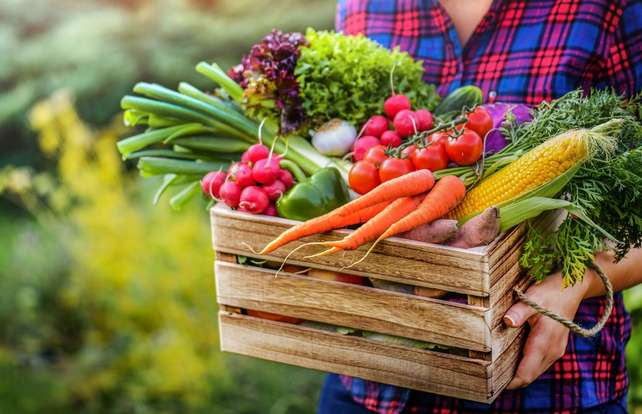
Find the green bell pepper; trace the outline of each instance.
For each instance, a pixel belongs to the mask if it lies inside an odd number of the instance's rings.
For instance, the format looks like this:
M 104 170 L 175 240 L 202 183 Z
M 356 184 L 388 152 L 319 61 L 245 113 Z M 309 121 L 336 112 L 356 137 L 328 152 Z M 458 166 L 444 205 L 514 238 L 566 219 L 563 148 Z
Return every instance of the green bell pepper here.
M 298 183 L 289 190 L 277 201 L 276 205 L 278 216 L 290 219 L 303 221 L 320 216 L 335 209 L 349 201 L 349 191 L 346 184 L 342 178 L 340 172 L 335 167 L 326 167 L 319 170 L 306 180 Z

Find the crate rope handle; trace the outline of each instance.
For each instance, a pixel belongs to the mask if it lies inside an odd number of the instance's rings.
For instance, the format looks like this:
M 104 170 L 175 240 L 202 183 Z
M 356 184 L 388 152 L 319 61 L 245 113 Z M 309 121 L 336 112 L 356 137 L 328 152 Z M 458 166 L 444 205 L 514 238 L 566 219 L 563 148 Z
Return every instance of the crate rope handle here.
M 606 299 L 607 297 L 606 309 L 596 324 L 592 328 L 588 329 L 582 327 L 572 321 L 561 316 L 539 305 L 533 301 L 518 288 L 513 289 L 520 300 L 537 311 L 537 312 L 554 320 L 560 323 L 575 333 L 586 338 L 594 337 L 605 325 L 612 312 L 614 297 L 613 287 L 610 281 L 601 268 L 596 263 L 592 263 L 588 266 L 599 276 L 606 289 Z

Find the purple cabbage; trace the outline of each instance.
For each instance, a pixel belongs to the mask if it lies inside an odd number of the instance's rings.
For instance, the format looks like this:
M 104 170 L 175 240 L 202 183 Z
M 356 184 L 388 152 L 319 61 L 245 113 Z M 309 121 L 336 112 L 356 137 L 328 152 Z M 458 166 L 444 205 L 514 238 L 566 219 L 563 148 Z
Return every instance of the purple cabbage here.
M 500 128 L 506 119 L 508 114 L 512 113 L 518 125 L 530 121 L 532 118 L 531 110 L 529 106 L 522 104 L 495 103 L 482 105 L 489 113 L 493 121 L 493 128 L 486 136 L 485 146 L 486 156 L 498 152 L 508 145 L 506 137 L 501 133 Z
M 228 73 L 230 77 L 240 84 L 244 91 L 244 104 L 249 113 L 256 118 L 270 117 L 279 119 L 281 133 L 287 133 L 296 130 L 300 127 L 304 120 L 305 115 L 299 93 L 299 86 L 294 72 L 300 53 L 300 48 L 307 43 L 303 34 L 295 32 L 285 33 L 274 30 L 253 47 L 249 54 L 244 56 L 240 64 L 230 69 Z

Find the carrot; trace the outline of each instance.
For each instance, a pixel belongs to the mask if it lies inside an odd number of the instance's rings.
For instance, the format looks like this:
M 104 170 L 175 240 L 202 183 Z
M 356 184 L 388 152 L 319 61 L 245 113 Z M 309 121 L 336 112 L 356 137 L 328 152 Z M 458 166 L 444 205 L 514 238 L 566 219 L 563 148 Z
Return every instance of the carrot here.
M 462 180 L 455 176 L 445 176 L 440 179 L 433 188 L 423 200 L 417 209 L 393 224 L 379 237 L 379 240 L 387 238 L 397 234 L 411 230 L 423 224 L 429 223 L 446 215 L 449 211 L 457 206 L 463 199 L 465 195 L 465 186 Z
M 328 216 L 344 215 L 348 215 L 369 206 L 388 200 L 395 200 L 402 197 L 410 197 L 424 193 L 432 188 L 435 183 L 434 175 L 427 169 L 415 171 L 385 182 L 381 184 L 369 192 L 327 214 Z
M 366 243 L 377 238 L 380 235 L 389 227 L 416 209 L 420 202 L 422 197 L 403 197 L 396 200 L 387 206 L 387 207 L 356 230 L 341 240 L 318 243 L 319 244 L 332 247 L 320 253 L 307 257 L 315 257 L 333 253 L 343 250 L 353 250 Z
M 287 230 L 280 235 L 274 240 L 269 243 L 259 254 L 267 254 L 288 243 L 313 234 L 322 233 L 334 229 L 345 227 L 350 225 L 364 223 L 385 209 L 392 201 L 388 200 L 379 203 L 357 211 L 345 216 L 329 216 L 331 213 L 311 219 Z
M 417 208 L 409 214 L 403 216 L 388 227 L 386 231 L 382 233 L 372 245 L 363 257 L 350 265 L 349 267 L 359 263 L 365 259 L 376 245 L 382 240 L 397 234 L 411 230 L 421 225 L 431 222 L 444 216 L 461 202 L 465 195 L 465 186 L 462 180 L 455 176 L 445 176 L 440 179 L 426 196 Z

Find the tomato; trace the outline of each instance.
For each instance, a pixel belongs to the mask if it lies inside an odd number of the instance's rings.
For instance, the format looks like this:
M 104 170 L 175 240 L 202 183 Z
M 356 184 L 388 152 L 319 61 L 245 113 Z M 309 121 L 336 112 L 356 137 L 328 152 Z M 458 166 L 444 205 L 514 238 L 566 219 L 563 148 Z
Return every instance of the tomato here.
M 279 322 L 283 322 L 293 324 L 298 324 L 302 322 L 302 320 L 297 318 L 261 311 L 247 309 L 247 315 L 260 318 Z
M 448 166 L 449 159 L 444 144 L 440 143 L 433 143 L 426 147 L 418 149 L 411 157 L 413 164 L 416 169 L 427 169 L 431 171 L 435 171 L 443 169 Z
M 407 159 L 412 157 L 412 154 L 416 151 L 417 147 L 413 144 L 405 148 L 401 151 L 401 158 Z
M 429 142 L 436 143 L 440 143 L 445 145 L 448 143 L 449 139 L 449 132 L 447 131 L 439 131 L 431 134 L 428 138 Z
M 368 150 L 365 155 L 364 160 L 369 161 L 377 167 L 379 167 L 383 161 L 385 161 L 388 157 L 385 152 L 385 147 L 382 145 L 376 145 Z
M 487 111 L 483 107 L 477 106 L 472 112 L 467 115 L 468 120 L 465 125 L 465 127 L 474 131 L 483 139 L 489 131 L 493 128 L 493 122 L 491 117 Z
M 348 181 L 351 188 L 359 194 L 365 194 L 380 184 L 379 172 L 376 166 L 369 161 L 362 160 L 354 164 L 351 168 L 348 175 Z
M 456 138 L 451 138 L 446 145 L 446 152 L 450 160 L 460 165 L 472 165 L 480 159 L 483 149 L 483 142 L 479 135 L 475 131 L 464 128 L 464 129 L 460 136 Z
M 414 167 L 412 163 L 409 159 L 393 158 L 389 158 L 382 163 L 379 170 L 379 177 L 382 183 L 383 182 L 396 178 L 409 173 L 413 171 Z

